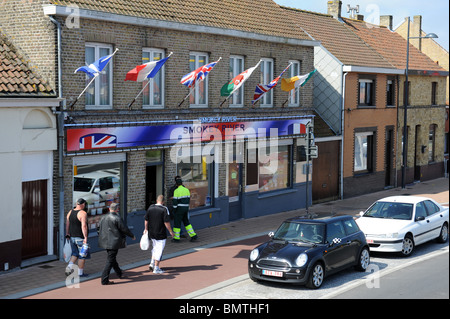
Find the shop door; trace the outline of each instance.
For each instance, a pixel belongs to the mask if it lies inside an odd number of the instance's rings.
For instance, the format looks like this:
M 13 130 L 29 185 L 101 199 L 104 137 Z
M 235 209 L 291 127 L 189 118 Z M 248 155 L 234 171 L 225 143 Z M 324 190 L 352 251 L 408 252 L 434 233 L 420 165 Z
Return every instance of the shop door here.
M 228 171 L 227 175 L 228 185 L 229 207 L 229 220 L 231 221 L 236 220 L 242 218 L 242 168 L 243 164 L 238 163 L 234 162 L 228 164 Z
M 328 142 L 321 142 L 319 145 L 319 157 L 313 160 L 312 185 L 312 198 L 315 203 L 327 200 L 337 199 L 339 190 L 339 157 L 340 151 L 339 147 L 340 145 L 338 141 L 332 141 Z
M 44 255 L 47 255 L 47 206 L 47 180 L 36 180 L 36 181 L 22 182 L 22 259 L 27 259 Z

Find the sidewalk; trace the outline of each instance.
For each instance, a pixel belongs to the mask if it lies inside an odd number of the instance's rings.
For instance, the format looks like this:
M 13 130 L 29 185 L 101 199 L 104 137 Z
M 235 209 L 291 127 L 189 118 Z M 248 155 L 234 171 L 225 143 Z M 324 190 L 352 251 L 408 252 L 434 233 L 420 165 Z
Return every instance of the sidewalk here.
M 203 249 L 213 247 L 240 240 L 260 236 L 276 229 L 284 219 L 305 214 L 305 210 L 301 209 L 272 215 L 236 221 L 214 227 L 198 230 L 199 241 L 191 243 L 187 239 L 178 244 L 168 243 L 165 248 L 164 259 L 168 259 Z M 14 299 L 23 297 L 65 286 L 65 277 L 64 272 L 66 263 L 59 261 L 55 261 L 33 266 L 27 268 L 0 273 L 0 298 Z M 347 199 L 319 204 L 309 208 L 310 213 L 315 213 L 319 215 L 327 215 L 331 213 L 357 215 L 360 211 L 364 210 L 376 200 L 386 196 L 399 195 L 420 195 L 430 197 L 447 206 L 449 201 L 449 186 L 447 177 L 434 180 L 410 185 L 404 190 L 400 188 L 391 189 Z M 150 260 L 150 251 L 141 251 L 138 242 L 141 234 L 135 234 L 138 239 L 135 244 L 130 245 L 125 249 L 120 250 L 118 257 L 118 262 L 124 270 L 131 269 L 148 264 Z M 85 280 L 98 279 L 104 266 L 106 258 L 104 251 L 93 253 L 91 259 L 87 261 L 85 271 L 90 275 Z

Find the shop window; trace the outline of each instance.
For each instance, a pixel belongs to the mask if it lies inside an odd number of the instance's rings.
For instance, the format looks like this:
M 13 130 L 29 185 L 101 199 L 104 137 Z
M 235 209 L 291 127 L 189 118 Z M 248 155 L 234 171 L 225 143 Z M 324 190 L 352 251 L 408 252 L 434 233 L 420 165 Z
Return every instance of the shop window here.
M 165 88 L 164 77 L 164 65 L 162 68 L 153 78 L 149 79 L 150 82 L 147 86 L 147 81 L 144 81 L 142 85 L 146 87 L 143 93 L 143 108 L 160 108 L 164 107 L 164 92 Z M 143 49 L 142 63 L 147 63 L 161 60 L 164 56 L 164 50 L 156 49 Z
M 263 192 L 285 189 L 291 187 L 291 145 L 279 145 L 277 151 L 273 151 L 273 148 L 269 147 L 262 149 L 248 149 L 248 154 L 246 170 L 247 191 L 257 190 L 262 193 Z
M 306 157 L 306 140 L 304 139 L 298 139 L 297 141 L 296 156 L 296 167 L 295 165 L 296 173 L 296 177 L 295 182 L 298 183 L 302 183 L 306 182 L 307 170 L 307 165 L 308 165 Z M 312 162 L 310 161 L 309 181 L 313 180 L 312 179 Z
M 362 133 L 356 133 L 354 143 L 354 170 L 355 174 L 368 173 L 373 171 L 374 139 L 374 132 L 364 132 Z
M 74 162 L 73 191 L 72 199 L 74 208 L 76 203 L 79 198 L 83 198 L 87 201 L 88 227 L 90 231 L 96 230 L 103 215 L 108 213 L 111 203 L 122 203 L 121 196 L 121 178 L 122 166 L 120 162 L 117 163 L 103 163 L 83 165 L 78 165 Z M 121 214 L 123 214 L 123 205 L 119 205 Z
M 209 162 L 207 156 L 197 155 L 199 156 L 182 157 L 178 158 L 177 171 L 176 175 L 180 176 L 183 181 L 184 186 L 189 189 L 191 195 L 190 200 L 190 209 L 193 209 L 212 205 L 213 181 L 213 164 L 208 164 Z
M 110 108 L 112 105 L 112 67 L 113 63 L 110 61 L 100 74 L 88 88 L 85 93 L 85 103 L 87 108 Z M 85 47 L 85 62 L 87 66 L 104 56 L 111 55 L 113 51 L 111 45 L 91 43 L 87 43 Z M 86 74 L 86 81 L 85 85 L 88 85 L 92 78 Z

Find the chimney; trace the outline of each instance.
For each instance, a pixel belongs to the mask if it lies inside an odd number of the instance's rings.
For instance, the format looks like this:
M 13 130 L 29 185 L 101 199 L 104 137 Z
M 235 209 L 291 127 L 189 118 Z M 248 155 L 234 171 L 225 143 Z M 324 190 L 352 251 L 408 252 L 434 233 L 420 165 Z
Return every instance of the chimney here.
M 357 14 L 359 15 L 356 16 L 356 20 L 360 21 L 364 21 L 364 15 Z
M 422 17 L 421 15 L 417 15 L 413 17 L 413 20 L 411 24 L 410 35 L 412 37 L 418 37 L 422 36 Z M 421 51 L 422 51 L 422 39 L 411 39 L 411 44 L 412 44 Z
M 327 2 L 328 8 L 327 14 L 334 16 L 332 17 L 338 20 L 342 19 L 341 18 L 342 6 L 342 1 L 338 0 L 331 0 Z
M 388 28 L 388 29 L 392 31 L 393 25 L 393 16 L 391 15 L 384 15 L 380 16 L 380 26 L 384 26 Z

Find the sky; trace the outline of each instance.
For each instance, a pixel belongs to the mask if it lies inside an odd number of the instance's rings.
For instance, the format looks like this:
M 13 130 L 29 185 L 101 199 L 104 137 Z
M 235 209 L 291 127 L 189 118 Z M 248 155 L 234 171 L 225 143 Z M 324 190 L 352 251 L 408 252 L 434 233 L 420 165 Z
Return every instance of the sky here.
M 422 15 L 422 30 L 427 33 L 433 33 L 437 34 L 439 38 L 434 40 L 449 52 L 449 4 L 448 0 L 427 0 L 429 1 L 418 0 L 342 0 L 342 17 L 349 17 L 349 13 L 347 13 L 347 5 L 350 4 L 352 8 L 359 4 L 360 9 L 359 14 L 364 15 L 364 20 L 371 23 L 379 24 L 379 15 L 393 15 L 393 25 L 394 29 L 402 23 L 406 17 L 410 16 L 412 21 L 415 15 Z M 277 4 L 309 11 L 321 13 L 327 13 L 327 0 L 274 0 Z

